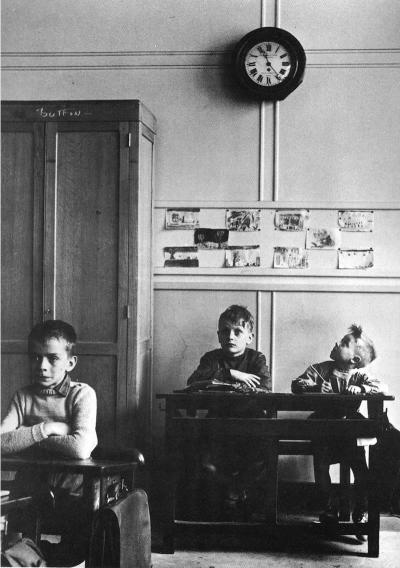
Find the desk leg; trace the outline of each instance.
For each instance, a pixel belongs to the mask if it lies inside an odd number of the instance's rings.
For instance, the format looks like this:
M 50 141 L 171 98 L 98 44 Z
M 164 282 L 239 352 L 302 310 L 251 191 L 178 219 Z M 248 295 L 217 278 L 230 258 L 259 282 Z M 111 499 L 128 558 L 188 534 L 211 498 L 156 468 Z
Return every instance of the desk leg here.
M 266 467 L 267 472 L 266 473 L 267 485 L 265 489 L 265 513 L 266 523 L 272 527 L 275 527 L 277 523 L 278 501 L 278 440 L 272 439 L 274 440 L 267 440 L 266 445 L 267 460 Z
M 89 478 L 84 475 L 83 488 L 83 497 L 85 509 L 90 512 L 90 527 L 86 566 L 88 568 L 95 568 L 93 558 L 92 556 L 94 552 L 93 543 L 94 533 L 96 518 L 96 511 L 100 508 L 101 502 L 101 481 L 97 478 Z
M 368 555 L 372 557 L 378 557 L 379 555 L 380 518 L 380 505 L 377 480 L 377 450 L 375 446 L 370 446 L 369 453 L 370 451 L 369 459 L 370 481 L 368 495 Z
M 167 405 L 165 443 L 166 457 L 165 455 L 166 471 L 165 496 L 165 507 L 163 513 L 163 552 L 167 554 L 173 554 L 175 551 L 175 506 L 177 478 L 177 463 L 179 459 L 177 446 L 176 435 L 174 431 L 172 423 L 173 409 Z

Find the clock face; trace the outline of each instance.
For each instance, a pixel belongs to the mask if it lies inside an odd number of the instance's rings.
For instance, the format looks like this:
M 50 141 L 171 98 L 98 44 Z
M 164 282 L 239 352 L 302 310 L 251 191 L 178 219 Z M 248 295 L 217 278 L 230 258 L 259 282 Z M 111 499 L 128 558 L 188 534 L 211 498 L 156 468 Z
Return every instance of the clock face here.
M 237 44 L 233 52 L 233 61 L 235 73 L 240 84 L 252 95 L 258 98 L 271 101 L 284 99 L 302 83 L 306 62 L 305 52 L 299 41 L 291 34 L 285 30 L 275 27 L 262 27 L 254 30 L 245 35 Z
M 254 45 L 247 53 L 244 60 L 245 69 L 248 76 L 254 83 L 264 87 L 277 86 L 287 79 L 293 66 L 292 57 L 286 48 L 280 43 L 273 41 L 263 41 Z

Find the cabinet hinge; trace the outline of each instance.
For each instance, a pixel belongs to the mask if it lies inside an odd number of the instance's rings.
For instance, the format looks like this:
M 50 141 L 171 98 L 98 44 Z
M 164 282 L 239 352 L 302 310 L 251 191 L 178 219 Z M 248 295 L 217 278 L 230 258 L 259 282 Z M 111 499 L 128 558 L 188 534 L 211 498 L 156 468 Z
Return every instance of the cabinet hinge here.
M 131 133 L 128 133 L 127 140 L 127 146 L 130 148 L 131 147 L 131 143 L 132 137 Z
M 131 312 L 130 305 L 126 305 L 125 308 L 125 317 L 126 319 L 130 319 L 131 317 Z

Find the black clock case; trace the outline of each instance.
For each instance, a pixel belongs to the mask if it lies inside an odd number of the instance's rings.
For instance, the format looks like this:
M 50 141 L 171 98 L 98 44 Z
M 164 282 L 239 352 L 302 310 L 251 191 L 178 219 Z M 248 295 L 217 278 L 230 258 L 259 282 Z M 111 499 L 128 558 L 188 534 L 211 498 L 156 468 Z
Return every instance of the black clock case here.
M 306 54 L 300 42 L 290 33 L 282 28 L 272 27 L 261 27 L 250 32 L 243 37 L 237 44 L 234 50 L 233 57 L 233 63 L 236 76 L 242 86 L 255 97 L 265 100 L 283 100 L 302 83 L 305 71 L 306 63 Z M 293 64 L 289 74 L 281 84 L 267 87 L 255 84 L 248 76 L 245 69 L 245 59 L 246 55 L 251 48 L 262 41 L 276 41 L 286 48 L 292 57 Z

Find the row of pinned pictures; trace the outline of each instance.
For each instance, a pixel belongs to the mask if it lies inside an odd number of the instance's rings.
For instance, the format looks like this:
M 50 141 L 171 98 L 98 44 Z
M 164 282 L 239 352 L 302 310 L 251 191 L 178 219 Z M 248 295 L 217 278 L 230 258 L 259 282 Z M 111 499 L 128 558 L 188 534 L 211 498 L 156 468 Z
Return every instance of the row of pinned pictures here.
M 238 267 L 260 267 L 260 246 L 231 246 L 225 248 L 225 261 L 224 266 L 229 268 Z M 164 267 L 199 267 L 198 252 L 198 247 L 166 247 L 164 250 Z
M 309 268 L 309 250 L 297 247 L 274 247 L 273 268 L 282 269 L 305 269 Z M 257 244 L 256 246 L 233 246 L 225 248 L 225 262 L 224 266 L 228 268 L 243 267 L 260 267 L 260 248 Z M 338 249 L 338 269 L 364 269 L 373 267 L 374 263 L 374 254 L 373 249 L 360 250 L 350 249 Z M 164 250 L 164 267 L 199 267 L 198 251 L 198 247 L 166 247 Z
M 360 210 L 339 210 L 337 223 L 338 227 L 338 231 L 359 232 L 372 232 L 374 225 L 374 211 Z M 276 229 L 284 231 L 302 231 L 307 229 L 317 231 L 309 228 L 310 216 L 310 210 L 305 209 L 296 211 L 290 210 L 285 210 L 276 211 L 274 222 Z
M 309 268 L 309 250 L 297 247 L 274 247 L 273 267 L 279 269 L 305 269 Z M 338 269 L 364 269 L 373 267 L 374 263 L 374 254 L 373 249 L 360 250 L 352 249 L 338 249 Z
M 227 209 L 225 215 L 225 230 L 245 232 L 260 231 L 260 217 L 261 211 L 258 209 L 251 209 L 239 210 Z M 200 208 L 188 208 L 182 209 L 179 208 L 175 209 L 166 209 L 165 225 L 166 229 L 182 229 L 187 230 L 200 228 L 200 222 L 199 218 Z
M 260 221 L 261 209 L 226 209 L 225 216 L 225 228 L 228 230 L 245 232 L 260 231 Z M 361 232 L 372 232 L 374 225 L 374 212 L 369 210 L 338 210 L 338 227 L 340 231 Z M 176 208 L 174 209 L 166 209 L 165 225 L 167 229 L 182 229 L 190 230 L 200 228 L 200 208 Z M 309 210 L 305 209 L 296 211 L 292 210 L 280 210 L 275 212 L 274 228 L 284 231 L 302 231 L 309 228 L 310 214 Z

